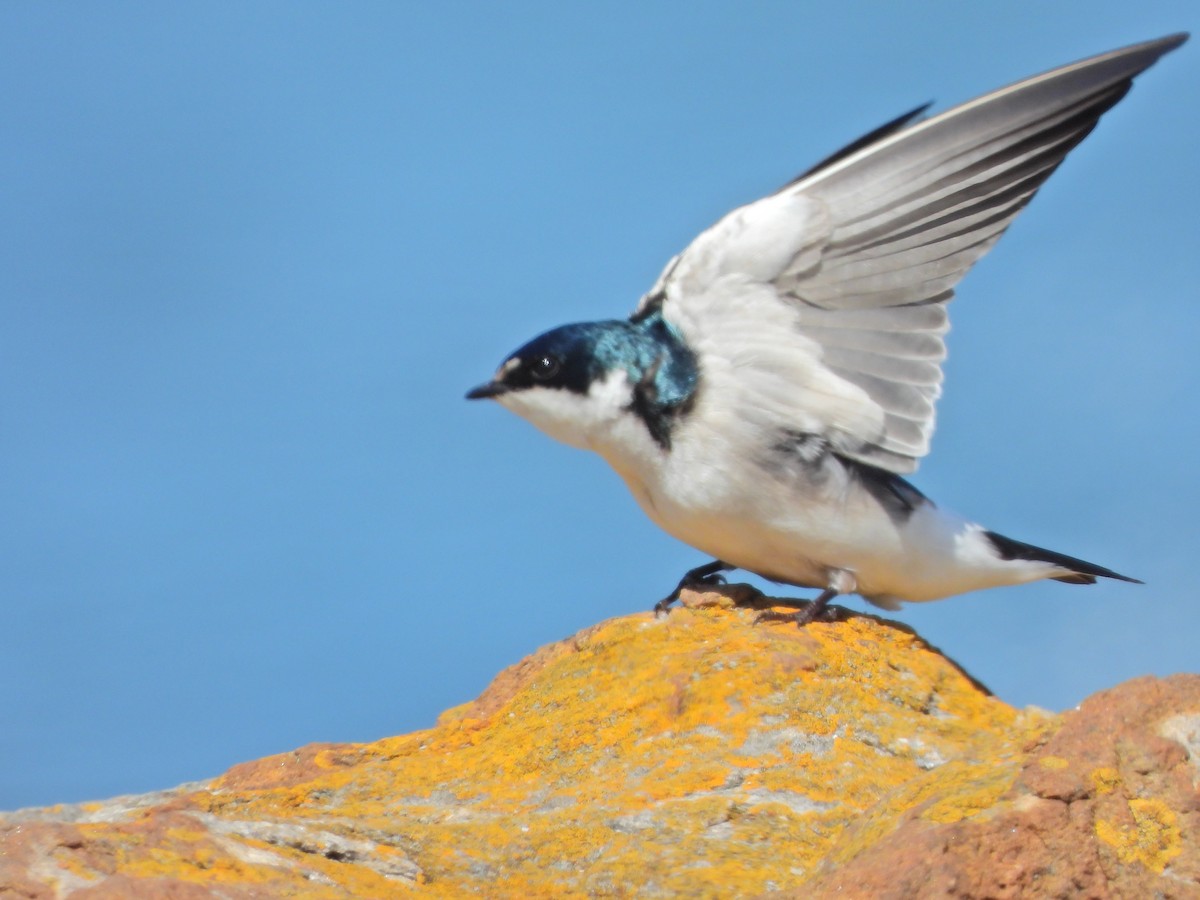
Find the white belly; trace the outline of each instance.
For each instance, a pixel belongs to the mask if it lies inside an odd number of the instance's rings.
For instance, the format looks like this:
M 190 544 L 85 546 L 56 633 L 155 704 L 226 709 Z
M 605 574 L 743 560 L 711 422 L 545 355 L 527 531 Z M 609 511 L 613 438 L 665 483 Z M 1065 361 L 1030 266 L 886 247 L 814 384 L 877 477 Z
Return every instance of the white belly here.
M 1021 583 L 1045 577 L 1044 569 L 1000 559 L 988 546 L 982 527 L 925 503 L 903 518 L 890 511 L 851 477 L 831 477 L 818 484 L 793 472 L 783 476 L 748 467 L 741 477 L 698 466 L 664 455 L 662 465 L 649 472 L 618 469 L 646 514 L 670 535 L 728 564 L 779 582 L 822 589 L 835 584 L 839 572 L 851 575 L 858 593 L 881 606 L 896 608 L 896 601 L 927 601 L 988 587 Z

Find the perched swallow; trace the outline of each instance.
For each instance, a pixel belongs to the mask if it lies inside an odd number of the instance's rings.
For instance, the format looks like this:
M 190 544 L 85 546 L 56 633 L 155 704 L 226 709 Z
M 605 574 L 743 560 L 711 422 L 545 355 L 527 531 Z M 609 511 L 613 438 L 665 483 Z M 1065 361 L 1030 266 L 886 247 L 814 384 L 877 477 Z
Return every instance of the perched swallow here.
M 1093 584 L 1098 577 L 1137 581 L 1098 565 L 1002 536 L 937 506 L 904 478 L 930 449 L 952 290 L 971 266 L 987 252 L 1067 154 L 1130 89 L 1133 78 L 1188 38 L 1178 34 L 1093 57 L 1014 84 L 922 121 L 923 107 L 896 118 L 822 161 L 772 195 L 728 213 L 672 260 L 629 319 L 573 324 L 541 334 L 507 358 L 491 381 L 467 393 L 468 399 L 491 398 L 566 444 L 596 451 L 619 473 L 646 514 L 666 532 L 716 559 L 691 570 L 655 609 L 663 612 L 686 586 L 717 583 L 723 571 L 740 568 L 778 582 L 822 591 L 794 615 L 799 625 L 821 616 L 833 596 L 856 593 L 883 609 L 993 587 L 1051 579 L 1076 584 Z

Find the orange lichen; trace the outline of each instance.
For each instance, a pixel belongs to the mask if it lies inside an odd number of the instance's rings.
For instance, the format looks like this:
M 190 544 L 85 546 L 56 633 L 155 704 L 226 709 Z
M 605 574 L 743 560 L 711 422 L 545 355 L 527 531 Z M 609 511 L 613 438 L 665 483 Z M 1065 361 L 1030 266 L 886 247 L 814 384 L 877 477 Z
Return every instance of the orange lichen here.
M 455 708 L 403 755 L 384 745 L 364 748 L 360 769 L 261 796 L 236 798 L 240 815 L 328 816 L 395 830 L 398 822 L 428 880 L 425 890 L 456 892 L 472 881 L 467 870 L 500 871 L 511 896 L 545 885 L 546 859 L 564 862 L 558 888 L 588 892 L 603 884 L 659 883 L 664 891 L 703 892 L 736 883 L 744 893 L 797 885 L 866 814 L 886 831 L 904 811 L 922 803 L 935 821 L 955 821 L 984 809 L 1012 781 L 1019 743 L 1028 736 L 1015 711 L 985 694 L 916 636 L 865 617 L 800 629 L 785 625 L 750 626 L 747 613 L 703 609 L 677 611 L 663 621 L 640 615 L 603 623 L 567 652 L 552 653 L 507 700 L 480 716 L 470 704 Z M 338 796 L 336 811 L 305 799 L 319 789 Z M 768 876 L 782 841 L 793 864 Z M 213 796 L 209 808 L 218 813 L 235 798 Z
M 799 629 L 788 623 L 753 625 L 754 612 L 711 607 L 613 619 L 539 652 L 502 674 L 479 700 L 450 709 L 427 731 L 368 744 L 315 747 L 244 766 L 182 801 L 173 826 L 152 835 L 128 826 L 97 823 L 84 826 L 113 845 L 112 870 L 142 878 L 168 876 L 201 883 L 265 883 L 314 896 L 405 896 L 418 881 L 423 896 L 456 897 L 482 892 L 491 897 L 730 896 L 801 887 L 823 860 L 849 860 L 912 814 L 938 823 L 965 820 L 992 806 L 1012 782 L 1028 747 L 1053 723 L 1018 712 L 990 696 L 909 630 L 863 616 Z M 224 822 L 279 823 L 300 835 L 290 841 L 226 831 L 218 841 L 202 827 L 183 824 L 192 815 Z M 321 834 L 371 844 L 369 859 L 341 851 Z M 421 874 L 402 878 L 387 867 L 413 862 Z

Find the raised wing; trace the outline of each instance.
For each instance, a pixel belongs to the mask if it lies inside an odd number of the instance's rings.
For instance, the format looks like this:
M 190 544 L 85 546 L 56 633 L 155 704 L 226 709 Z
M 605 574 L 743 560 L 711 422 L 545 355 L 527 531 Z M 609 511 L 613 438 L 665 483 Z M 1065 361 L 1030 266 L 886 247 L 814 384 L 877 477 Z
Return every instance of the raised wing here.
M 761 397 L 795 429 L 818 429 L 843 455 L 898 473 L 911 472 L 928 449 L 940 387 L 948 304 L 956 283 L 989 249 L 1064 157 L 1129 90 L 1133 78 L 1188 38 L 1182 33 L 1093 57 L 1014 84 L 905 128 L 917 111 L 885 125 L 814 167 L 777 193 L 729 213 L 672 260 L 633 318 L 658 308 L 700 355 L 702 369 L 734 368 L 750 399 Z

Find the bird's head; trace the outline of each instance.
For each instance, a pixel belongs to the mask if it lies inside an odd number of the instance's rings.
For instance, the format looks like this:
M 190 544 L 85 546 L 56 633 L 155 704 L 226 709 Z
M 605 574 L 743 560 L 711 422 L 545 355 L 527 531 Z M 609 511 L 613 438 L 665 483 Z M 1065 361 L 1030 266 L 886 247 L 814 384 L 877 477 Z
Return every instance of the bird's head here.
M 640 418 L 654 440 L 663 444 L 663 417 L 673 417 L 689 400 L 697 382 L 694 357 L 660 318 L 652 322 L 606 321 L 566 325 L 544 333 L 515 351 L 501 364 L 492 380 L 466 393 L 468 399 L 492 398 L 551 436 L 572 446 L 596 449 L 620 422 Z

